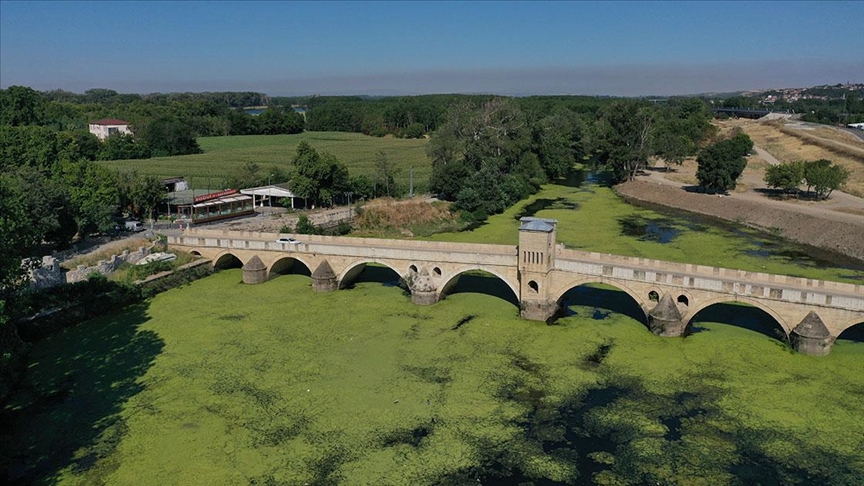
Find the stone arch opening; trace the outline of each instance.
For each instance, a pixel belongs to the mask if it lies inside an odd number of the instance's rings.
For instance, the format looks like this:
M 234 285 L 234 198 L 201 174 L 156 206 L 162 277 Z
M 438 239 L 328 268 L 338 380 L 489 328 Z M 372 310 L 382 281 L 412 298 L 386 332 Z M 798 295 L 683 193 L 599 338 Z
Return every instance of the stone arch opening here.
M 679 295 L 676 300 L 676 302 L 685 306 L 689 306 L 689 298 L 685 295 L 681 294 L 683 295 Z
M 433 268 L 433 272 L 436 276 L 440 277 L 442 274 L 442 272 L 440 268 L 439 267 L 435 267 Z
M 439 289 L 439 299 L 443 299 L 450 295 L 461 293 L 478 293 L 493 296 L 519 307 L 519 299 L 516 291 L 502 276 L 477 268 L 462 269 L 448 276 L 445 283 Z
M 649 301 L 654 302 L 659 302 L 660 298 L 660 296 L 658 292 L 653 290 L 648 293 L 648 297 Z
M 278 260 L 271 266 L 268 274 L 268 278 L 271 279 L 281 275 L 290 275 L 288 274 L 301 275 L 311 277 L 311 270 L 307 264 L 301 260 L 293 257 L 285 257 Z
M 189 253 L 194 256 L 200 257 L 202 256 L 201 253 L 195 250 L 193 250 Z
M 220 256 L 214 261 L 213 266 L 214 270 L 222 270 L 232 268 L 242 268 L 243 262 L 237 257 L 231 253 L 225 253 Z
M 539 293 L 539 286 L 537 282 L 532 280 L 533 281 L 529 281 L 528 285 L 529 289 L 535 293 Z
M 339 289 L 353 289 L 357 283 L 377 283 L 387 286 L 406 288 L 404 280 L 398 270 L 384 263 L 372 261 L 361 261 L 350 265 L 342 274 L 339 279 Z
M 416 265 L 412 265 L 409 267 L 409 271 L 414 274 L 418 273 L 418 268 Z
M 841 341 L 857 343 L 864 343 L 864 321 L 856 324 L 851 325 L 841 332 L 837 338 L 837 341 Z
M 572 316 L 589 317 L 595 320 L 601 320 L 605 319 L 614 313 L 626 316 L 647 327 L 648 323 L 646 312 L 632 291 L 616 285 L 598 282 L 585 281 L 568 287 L 557 299 L 559 309 L 555 316 L 549 322 L 553 322 L 559 318 Z
M 686 325 L 684 335 L 688 335 L 706 331 L 710 331 L 710 324 L 716 324 L 727 325 L 749 330 L 786 343 L 789 343 L 789 331 L 783 321 L 769 309 L 755 302 L 731 301 L 719 300 L 714 302 L 706 303 L 694 311 Z

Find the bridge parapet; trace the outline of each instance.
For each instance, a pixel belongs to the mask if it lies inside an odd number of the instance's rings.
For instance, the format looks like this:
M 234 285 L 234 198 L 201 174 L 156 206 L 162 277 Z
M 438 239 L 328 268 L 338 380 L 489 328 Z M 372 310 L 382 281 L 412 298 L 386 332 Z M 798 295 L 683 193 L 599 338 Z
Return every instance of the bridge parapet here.
M 634 270 L 653 271 L 662 274 L 679 274 L 692 277 L 703 283 L 709 281 L 745 282 L 751 284 L 762 284 L 779 288 L 786 288 L 834 293 L 864 298 L 864 289 L 862 285 L 755 272 L 719 267 L 707 266 L 673 262 L 658 260 L 564 249 L 560 244 L 557 251 L 559 259 L 603 265 L 611 265 L 615 268 L 629 268 Z

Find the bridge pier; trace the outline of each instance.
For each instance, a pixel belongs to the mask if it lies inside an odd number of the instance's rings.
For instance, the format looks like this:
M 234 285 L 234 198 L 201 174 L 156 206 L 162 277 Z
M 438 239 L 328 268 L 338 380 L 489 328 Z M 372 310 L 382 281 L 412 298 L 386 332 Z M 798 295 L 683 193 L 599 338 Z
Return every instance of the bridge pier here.
M 802 321 L 790 334 L 790 343 L 795 350 L 803 354 L 819 356 L 828 355 L 835 339 L 827 328 L 822 320 L 815 311 L 810 311 Z
M 267 267 L 259 257 L 255 255 L 242 267 L 243 281 L 244 284 L 260 284 L 266 282 L 267 278 Z
M 328 261 L 325 258 L 318 266 L 312 274 L 312 287 L 315 292 L 328 292 L 337 290 L 338 286 L 337 276 L 336 275 Z
M 559 306 L 556 301 L 520 301 L 520 317 L 530 320 L 539 321 L 546 321 L 555 315 L 558 310 Z
M 680 336 L 684 333 L 687 323 L 684 319 L 671 295 L 667 291 L 652 310 L 648 312 L 648 322 L 649 328 L 655 335 L 667 337 L 675 337 Z
M 432 280 L 425 267 L 419 273 L 408 279 L 408 285 L 411 292 L 411 298 L 413 304 L 420 305 L 431 305 L 438 302 L 437 288 L 435 284 Z

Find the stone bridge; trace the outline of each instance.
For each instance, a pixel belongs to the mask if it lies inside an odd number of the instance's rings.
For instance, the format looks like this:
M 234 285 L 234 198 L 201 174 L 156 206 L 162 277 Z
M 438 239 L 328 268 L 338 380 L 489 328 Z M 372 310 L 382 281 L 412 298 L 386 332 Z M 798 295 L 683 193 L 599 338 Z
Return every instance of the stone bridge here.
M 643 309 L 644 321 L 653 333 L 663 336 L 679 336 L 685 333 L 692 317 L 707 307 L 717 303 L 738 302 L 753 305 L 773 317 L 799 352 L 810 354 L 827 354 L 836 338 L 845 330 L 864 321 L 864 286 L 850 284 L 606 254 L 569 250 L 556 243 L 556 220 L 523 217 L 518 246 L 298 235 L 299 243 L 278 242 L 279 234 L 196 229 L 167 237 L 171 247 L 209 258 L 215 268 L 242 266 L 244 283 L 261 283 L 300 264 L 310 271 L 314 291 L 330 291 L 349 286 L 369 263 L 387 266 L 399 275 L 410 291 L 413 302 L 420 305 L 434 304 L 449 292 L 463 273 L 479 270 L 493 274 L 506 283 L 519 303 L 521 316 L 527 319 L 544 321 L 554 317 L 567 290 L 588 283 L 609 284 L 627 293 Z

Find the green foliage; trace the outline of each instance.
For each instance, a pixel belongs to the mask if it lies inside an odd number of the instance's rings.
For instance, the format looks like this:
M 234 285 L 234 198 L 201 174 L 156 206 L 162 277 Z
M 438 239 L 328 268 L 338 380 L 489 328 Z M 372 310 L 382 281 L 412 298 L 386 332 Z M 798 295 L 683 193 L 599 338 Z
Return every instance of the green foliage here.
M 103 141 L 98 151 L 98 160 L 146 159 L 151 157 L 151 151 L 149 146 L 144 142 L 138 139 L 133 135 L 118 132 L 110 135 Z
M 166 195 L 164 186 L 161 180 L 153 175 L 142 176 L 135 171 L 130 172 L 118 172 L 117 176 L 119 204 L 121 209 L 128 210 L 134 217 L 150 216 L 151 210 L 156 210 L 164 200 Z
M 298 221 L 294 232 L 298 234 L 319 234 L 320 232 L 319 228 L 313 224 L 306 214 L 301 214 L 298 219 Z
M 725 192 L 736 187 L 737 181 L 746 166 L 745 156 L 752 150 L 753 143 L 748 136 L 742 133 L 730 138 L 705 147 L 697 158 L 698 167 L 696 175 L 700 185 L 711 191 Z
M 845 167 L 838 165 L 833 165 L 831 161 L 824 159 L 805 163 L 803 169 L 804 175 L 804 179 L 808 187 L 808 194 L 812 186 L 816 199 L 827 199 L 834 190 L 843 186 L 849 178 L 849 172 Z
M 637 100 L 616 101 L 602 109 L 599 120 L 595 125 L 592 144 L 595 151 L 599 153 L 606 166 L 612 172 L 615 182 L 621 182 L 633 179 L 646 165 L 648 157 L 651 153 L 651 143 L 652 134 L 656 127 L 657 116 L 654 109 L 643 101 Z
M 466 104 L 454 106 L 447 113 L 445 122 L 432 136 L 428 152 L 433 164 L 433 172 L 430 186 L 439 198 L 454 200 L 458 208 L 470 211 L 481 210 L 494 215 L 533 191 L 534 187 L 529 181 L 540 173 L 536 156 L 525 158 L 531 147 L 531 134 L 526 117 L 513 99 L 495 98 L 478 107 Z
M 767 167 L 765 171 L 764 180 L 768 187 L 779 189 L 786 193 L 797 193 L 801 184 L 804 179 L 805 164 L 800 161 L 793 162 L 774 165 Z
M 425 133 L 425 126 L 421 123 L 416 123 L 416 122 L 407 126 L 401 133 L 401 138 L 415 139 L 419 139 L 424 137 Z
M 334 199 L 346 191 L 350 190 L 348 170 L 334 155 L 325 152 L 322 156 L 306 142 L 302 141 L 298 145 L 296 153 L 292 161 L 294 170 L 291 176 L 290 185 L 293 193 L 300 197 L 311 199 L 315 203 L 332 205 Z
M 44 115 L 45 101 L 43 95 L 28 87 L 16 86 L 11 86 L 4 90 L 0 90 L 0 125 L 7 126 L 16 126 L 33 125 L 42 124 Z
M 302 132 L 304 127 L 304 120 L 301 115 L 289 107 L 271 106 L 259 115 L 255 121 L 258 128 L 258 133 L 267 135 L 278 134 L 292 134 Z
M 85 235 L 95 231 L 107 232 L 114 228 L 113 216 L 120 201 L 119 192 L 116 173 L 89 161 L 83 161 L 78 163 L 62 162 L 56 167 L 55 177 L 67 187 L 72 203 L 75 208 L 75 217 L 79 231 Z
M 147 122 L 135 135 L 141 138 L 151 150 L 152 155 L 158 157 L 202 153 L 196 140 L 194 131 L 184 122 L 176 118 L 168 116 L 163 116 Z
M 395 196 L 395 177 L 398 172 L 395 166 L 390 160 L 384 151 L 379 151 L 376 157 L 376 161 L 375 172 L 372 180 L 375 196 Z

